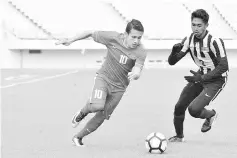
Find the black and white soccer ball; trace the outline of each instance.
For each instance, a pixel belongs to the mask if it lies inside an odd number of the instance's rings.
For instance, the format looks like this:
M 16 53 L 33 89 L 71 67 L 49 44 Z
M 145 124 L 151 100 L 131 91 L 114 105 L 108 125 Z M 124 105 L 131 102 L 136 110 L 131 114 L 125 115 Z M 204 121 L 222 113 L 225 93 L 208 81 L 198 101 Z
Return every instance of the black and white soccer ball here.
M 146 148 L 149 153 L 153 153 L 160 154 L 164 152 L 167 148 L 168 143 L 167 140 L 163 134 L 158 132 L 154 132 L 150 133 L 146 138 L 145 143 Z

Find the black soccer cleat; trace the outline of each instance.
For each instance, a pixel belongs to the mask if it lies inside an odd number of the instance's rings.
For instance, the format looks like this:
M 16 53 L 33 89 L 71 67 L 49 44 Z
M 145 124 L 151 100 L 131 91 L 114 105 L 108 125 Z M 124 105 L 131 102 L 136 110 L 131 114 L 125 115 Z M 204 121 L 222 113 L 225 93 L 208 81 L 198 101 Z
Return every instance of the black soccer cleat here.
M 202 132 L 206 132 L 210 130 L 213 124 L 216 119 L 218 114 L 217 114 L 215 110 L 213 108 L 213 110 L 215 114 L 211 117 L 206 119 L 202 126 L 201 131 Z

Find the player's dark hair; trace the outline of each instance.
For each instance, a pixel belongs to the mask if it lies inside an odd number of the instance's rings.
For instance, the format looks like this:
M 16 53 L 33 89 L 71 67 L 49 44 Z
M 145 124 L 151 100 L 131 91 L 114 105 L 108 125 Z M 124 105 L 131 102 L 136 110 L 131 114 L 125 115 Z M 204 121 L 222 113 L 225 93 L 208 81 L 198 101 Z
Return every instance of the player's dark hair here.
M 198 18 L 202 19 L 205 24 L 207 24 L 209 20 L 209 14 L 203 9 L 199 9 L 195 10 L 193 13 L 192 11 L 191 20 L 193 20 L 193 18 Z
M 133 19 L 132 18 L 132 22 L 131 20 L 127 25 L 126 30 L 126 32 L 129 34 L 132 29 L 142 32 L 144 32 L 144 28 L 142 24 L 139 20 Z

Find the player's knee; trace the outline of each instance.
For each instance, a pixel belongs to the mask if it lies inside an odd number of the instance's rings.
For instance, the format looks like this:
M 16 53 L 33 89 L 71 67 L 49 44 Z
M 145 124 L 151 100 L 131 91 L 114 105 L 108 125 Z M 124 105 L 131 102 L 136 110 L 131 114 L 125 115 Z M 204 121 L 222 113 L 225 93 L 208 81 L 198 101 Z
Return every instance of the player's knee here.
M 95 117 L 95 121 L 97 125 L 101 125 L 104 121 L 106 119 L 103 111 L 99 111 L 101 112 L 97 112 Z
M 104 122 L 105 118 L 104 116 L 102 117 L 101 118 L 96 120 L 95 123 L 96 121 L 97 126 L 99 126 Z
M 192 117 L 199 118 L 200 114 L 201 111 L 199 109 L 192 107 L 194 106 L 189 106 L 188 109 L 189 112 Z
M 103 111 L 104 109 L 104 104 L 102 104 L 92 103 L 90 107 L 90 111 L 93 112 Z
M 181 106 L 175 106 L 174 113 L 175 116 L 180 116 L 185 114 L 185 108 L 184 108 Z

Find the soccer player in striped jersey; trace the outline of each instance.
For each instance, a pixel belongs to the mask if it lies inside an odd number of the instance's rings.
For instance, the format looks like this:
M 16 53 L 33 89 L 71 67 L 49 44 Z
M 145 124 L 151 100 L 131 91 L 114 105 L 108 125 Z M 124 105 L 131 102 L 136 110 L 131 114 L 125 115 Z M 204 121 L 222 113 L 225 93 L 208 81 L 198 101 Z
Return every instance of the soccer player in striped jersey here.
M 225 86 L 227 80 L 228 64 L 224 43 L 222 39 L 212 36 L 207 29 L 208 25 L 209 16 L 207 12 L 202 9 L 198 9 L 191 14 L 191 26 L 193 33 L 185 38 L 182 42 L 174 45 L 171 53 L 168 59 L 170 66 L 175 64 L 188 53 L 190 54 L 194 62 L 200 69 L 197 71 L 189 70 L 192 74 L 191 76 L 187 76 L 183 77 L 189 82 L 184 88 L 180 96 L 178 101 L 175 106 L 174 113 L 174 117 L 173 121 L 176 133 L 176 135 L 168 139 L 171 142 L 184 142 L 183 124 L 185 117 L 185 112 L 187 108 L 191 116 L 197 118 L 201 119 L 205 119 L 201 129 L 202 132 L 206 132 L 210 130 L 213 123 L 217 116 L 217 113 L 214 109 L 210 110 L 204 108 L 209 105 L 211 101 L 213 101 Z
M 103 123 L 105 119 L 109 120 L 110 116 L 120 101 L 125 91 L 131 80 L 136 80 L 140 77 L 143 66 L 147 55 L 143 46 L 140 42 L 144 32 L 143 24 L 139 21 L 134 19 L 128 23 L 126 27 L 125 33 L 120 33 L 109 31 L 87 31 L 82 33 L 71 39 L 63 39 L 56 44 L 70 45 L 72 42 L 90 37 L 94 38 L 94 41 L 102 44 L 107 47 L 107 54 L 102 66 L 97 72 L 95 79 L 93 88 L 92 93 L 86 104 L 80 111 L 76 113 L 72 120 L 73 127 L 76 127 L 79 123 L 82 120 L 90 113 L 95 113 L 95 116 L 90 120 L 88 122 L 82 130 L 73 137 L 73 143 L 77 146 L 82 146 L 83 144 L 82 139 L 87 135 L 93 132 Z

